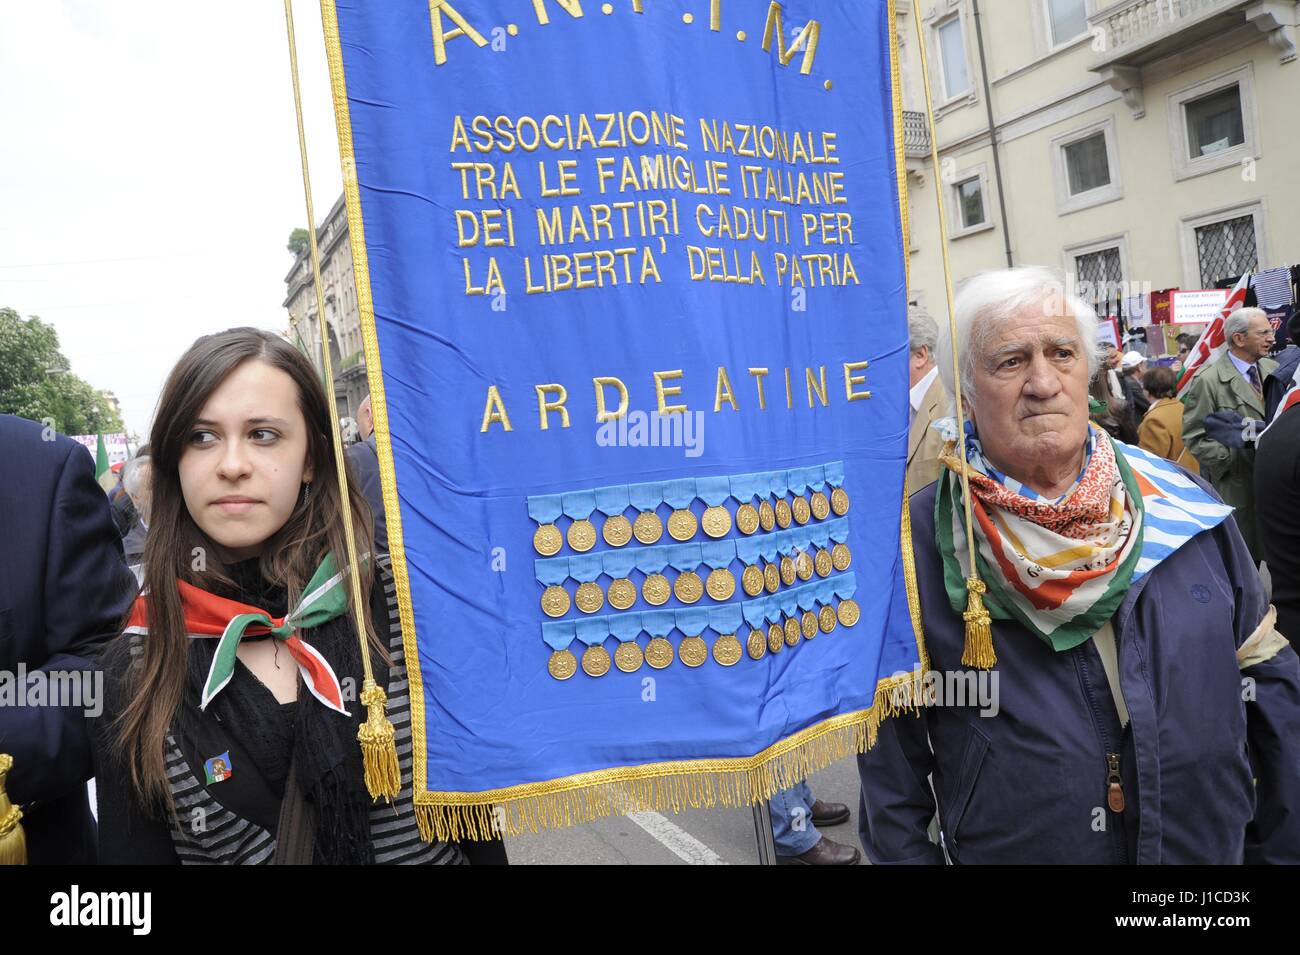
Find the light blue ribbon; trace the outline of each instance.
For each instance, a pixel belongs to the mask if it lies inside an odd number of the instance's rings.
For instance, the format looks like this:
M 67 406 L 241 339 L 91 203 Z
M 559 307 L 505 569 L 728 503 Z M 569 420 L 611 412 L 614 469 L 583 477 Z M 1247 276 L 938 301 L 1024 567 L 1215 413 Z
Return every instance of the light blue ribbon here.
M 608 617 L 596 617 L 594 618 L 580 619 L 576 621 L 576 632 L 578 639 L 590 647 L 600 645 L 608 638 L 610 631 Z
M 664 498 L 662 482 L 647 482 L 628 486 L 629 497 L 631 504 L 640 512 L 653 512 L 662 503 Z
M 562 495 L 553 494 L 551 495 L 540 495 L 527 497 L 527 505 L 529 516 L 539 524 L 553 523 L 562 514 Z
M 569 575 L 579 582 L 594 582 L 599 578 L 602 569 L 604 554 L 587 554 L 569 557 Z
M 542 627 L 544 641 L 556 651 L 565 650 L 572 642 L 575 636 L 575 621 L 557 621 L 555 622 L 543 622 Z
M 739 629 L 742 619 L 742 610 L 739 604 L 731 604 L 708 609 L 708 627 L 720 635 L 735 634 Z
M 737 549 L 735 541 L 729 540 L 705 542 L 700 544 L 701 555 L 703 562 L 712 568 L 717 569 L 728 567 L 735 558 Z
M 670 506 L 676 509 L 687 509 L 696 496 L 696 479 L 690 478 L 665 482 L 663 489 L 663 499 Z
M 588 519 L 595 509 L 595 495 L 593 490 L 567 492 L 563 496 L 563 509 L 565 514 L 575 521 Z
M 628 485 L 616 485 L 596 489 L 594 492 L 596 508 L 608 517 L 612 517 L 623 514 L 629 505 Z
M 535 559 L 536 579 L 546 586 L 554 586 L 562 584 L 569 576 L 570 571 L 569 558 Z
M 703 477 L 695 480 L 695 494 L 709 506 L 721 506 L 731 495 L 731 489 L 730 478 L 724 477 Z
M 632 569 L 636 564 L 639 554 L 634 551 L 607 551 L 600 555 L 603 559 L 603 570 L 612 579 L 619 579 L 628 577 Z
M 708 611 L 704 608 L 687 608 L 674 611 L 676 619 L 676 627 L 680 632 L 689 637 L 695 637 L 700 635 L 706 627 L 708 622 Z
M 685 544 L 667 548 L 669 555 L 669 564 L 680 572 L 692 571 L 698 568 L 702 562 L 701 553 L 701 546 L 698 542 L 694 544 Z

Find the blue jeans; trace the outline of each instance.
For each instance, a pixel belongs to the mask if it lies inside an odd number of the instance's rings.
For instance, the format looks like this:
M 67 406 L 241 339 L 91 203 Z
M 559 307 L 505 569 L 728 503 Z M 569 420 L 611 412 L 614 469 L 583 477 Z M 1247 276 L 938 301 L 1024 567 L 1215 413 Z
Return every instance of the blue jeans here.
M 811 808 L 815 799 L 806 782 L 800 782 L 795 786 L 774 795 L 769 802 L 776 853 L 780 856 L 798 856 L 812 848 L 821 840 L 821 835 L 813 824 Z

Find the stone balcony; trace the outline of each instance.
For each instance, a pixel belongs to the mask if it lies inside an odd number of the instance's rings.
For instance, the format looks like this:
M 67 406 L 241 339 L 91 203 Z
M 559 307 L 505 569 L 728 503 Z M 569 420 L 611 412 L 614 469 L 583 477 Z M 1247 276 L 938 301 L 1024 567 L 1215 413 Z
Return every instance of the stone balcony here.
M 1297 0 L 1120 0 L 1095 13 L 1089 20 L 1097 53 L 1089 67 L 1121 94 L 1136 118 L 1144 114 L 1141 73 L 1144 66 L 1178 53 L 1249 24 L 1265 34 L 1285 64 L 1296 58 L 1296 31 L 1300 18 Z
M 928 159 L 931 155 L 930 135 L 924 112 L 904 111 L 903 112 L 904 146 L 905 158 Z

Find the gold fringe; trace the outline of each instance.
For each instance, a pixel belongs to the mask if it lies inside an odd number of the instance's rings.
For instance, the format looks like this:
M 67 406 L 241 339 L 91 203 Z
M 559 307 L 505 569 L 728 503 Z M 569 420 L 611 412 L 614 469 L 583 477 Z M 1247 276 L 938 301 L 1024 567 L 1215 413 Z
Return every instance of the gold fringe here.
M 14 761 L 10 755 L 0 753 L 0 865 L 25 865 L 27 861 L 27 854 L 24 830 L 20 823 L 23 813 L 19 807 L 11 803 L 5 788 L 5 778 L 12 767 Z
M 968 596 L 967 608 L 963 614 L 965 625 L 965 642 L 961 662 L 965 666 L 988 670 L 996 664 L 996 657 L 992 643 L 990 614 L 983 604 L 981 595 L 986 592 L 986 584 L 977 576 L 970 576 L 966 581 Z
M 386 716 L 386 693 L 368 678 L 363 685 L 360 702 L 367 707 L 367 719 L 357 731 L 363 754 L 365 783 L 373 801 L 383 797 L 390 801 L 399 794 L 401 782 L 400 768 L 395 746 L 395 733 L 393 725 Z
M 514 836 L 575 825 L 606 817 L 643 811 L 678 812 L 686 808 L 747 807 L 769 798 L 837 760 L 866 751 L 875 745 L 881 720 L 915 710 L 921 704 L 922 672 L 919 668 L 899 679 L 889 680 L 878 687 L 873 706 L 858 713 L 850 723 L 812 737 L 749 768 L 726 771 L 704 769 L 648 778 L 615 779 L 584 786 L 577 784 L 560 791 L 495 802 L 448 804 L 417 803 L 415 810 L 420 834 L 426 841 L 487 840 L 503 834 Z

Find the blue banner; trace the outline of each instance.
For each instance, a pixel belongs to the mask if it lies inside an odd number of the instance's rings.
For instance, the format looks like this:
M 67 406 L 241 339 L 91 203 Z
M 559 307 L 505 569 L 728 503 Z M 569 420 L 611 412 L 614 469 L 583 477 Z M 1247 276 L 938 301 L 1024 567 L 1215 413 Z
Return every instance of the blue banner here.
M 323 3 L 343 163 L 348 215 L 412 694 L 416 804 L 426 836 L 480 835 L 501 823 L 512 832 L 667 803 L 681 779 L 712 777 L 719 802 L 751 802 L 792 781 L 802 767 L 864 745 L 883 712 L 881 690 L 925 660 L 909 599 L 911 541 L 903 517 L 908 391 L 902 140 L 892 4 L 879 0 L 393 0 L 383 3 Z M 779 552 L 801 558 L 754 601 L 740 588 L 743 561 Z M 813 577 L 811 542 L 847 544 L 853 571 L 823 564 Z M 821 603 L 834 609 L 820 638 L 795 638 Z M 787 628 L 785 645 L 771 639 L 765 621 Z

